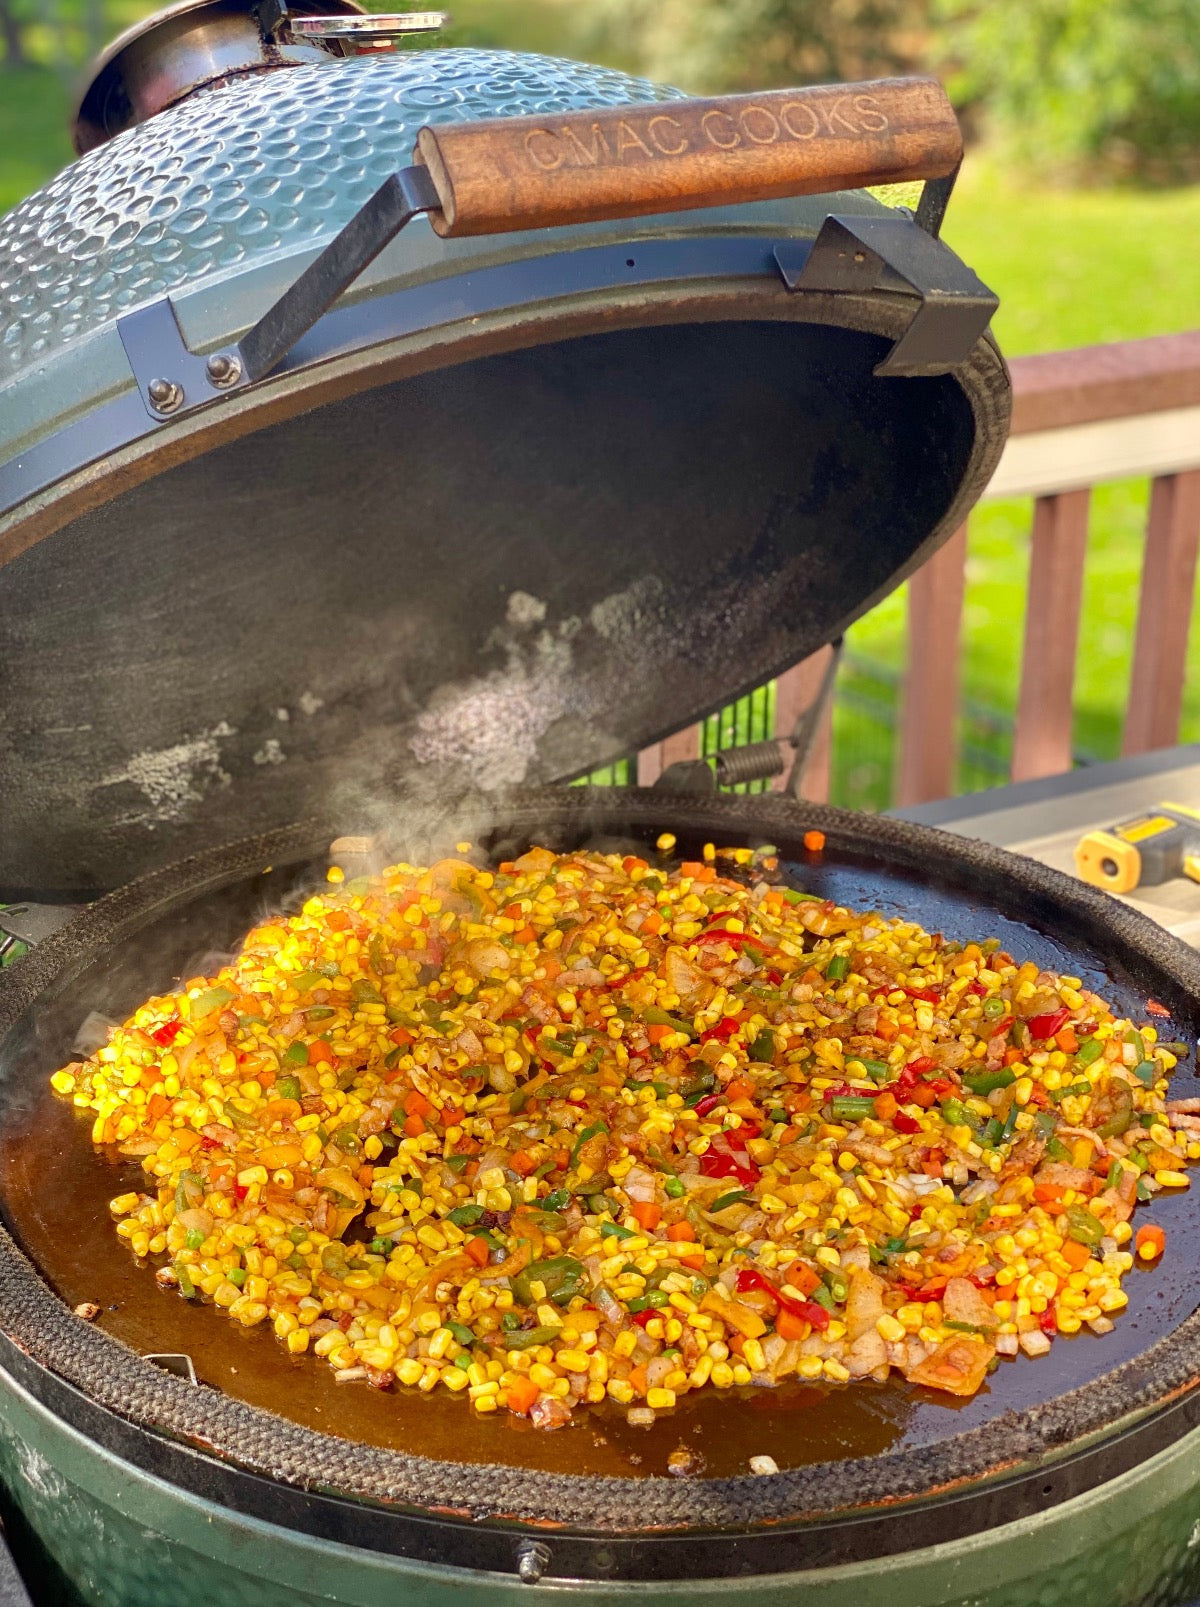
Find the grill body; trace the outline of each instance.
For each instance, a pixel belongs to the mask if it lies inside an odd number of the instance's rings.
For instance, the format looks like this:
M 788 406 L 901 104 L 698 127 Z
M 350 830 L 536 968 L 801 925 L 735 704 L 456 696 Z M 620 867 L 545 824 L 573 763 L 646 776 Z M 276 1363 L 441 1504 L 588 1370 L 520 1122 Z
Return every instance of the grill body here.
M 69 1314 L 79 1295 L 37 1237 L 55 1224 L 53 1193 L 41 1201 L 18 1164 L 22 1129 L 57 1144 L 46 1118 L 45 1077 L 88 1008 L 118 1013 L 185 962 L 188 945 L 228 945 L 253 907 L 316 874 L 326 834 L 311 824 L 198 857 L 109 897 L 24 962 L 0 997 L 0 1089 L 6 1150 L 0 1266 L 0 1454 L 11 1520 L 27 1557 L 47 1555 L 82 1602 L 137 1604 L 233 1592 L 234 1601 L 502 1601 L 529 1588 L 599 1603 L 706 1598 L 733 1603 L 849 1603 L 882 1596 L 923 1607 L 1176 1603 L 1197 1583 L 1193 1536 L 1200 1498 L 1200 1316 L 1196 1316 L 1196 1205 L 1185 1195 L 1156 1207 L 1177 1257 L 1133 1286 L 1131 1313 L 1103 1345 L 1058 1345 L 1048 1361 L 1015 1363 L 963 1412 L 920 1407 L 879 1454 L 788 1468 L 788 1434 L 811 1432 L 781 1394 L 770 1450 L 785 1471 L 770 1478 L 613 1478 L 608 1464 L 589 1474 L 587 1439 L 535 1436 L 531 1462 L 457 1417 L 446 1432 L 414 1412 L 382 1450 L 359 1440 L 343 1406 L 344 1440 L 280 1418 L 230 1394 L 229 1351 L 211 1347 L 200 1318 L 142 1281 L 179 1345 L 193 1340 L 200 1378 L 226 1386 L 213 1392 L 164 1375 L 120 1342 L 120 1314 L 87 1328 Z M 1195 1035 L 1200 960 L 1157 928 L 1098 893 L 1001 852 L 907 825 L 768 800 L 686 799 L 600 788 L 458 807 L 455 826 L 500 858 L 527 842 L 647 845 L 666 826 L 689 854 L 704 840 L 777 842 L 790 874 L 814 889 L 905 910 L 957 937 L 985 932 L 1103 985 L 1117 1001 L 1160 998 L 1182 1035 Z M 436 852 L 439 827 L 422 831 L 419 808 L 397 803 L 408 852 Z M 813 826 L 828 836 L 823 859 L 806 858 L 800 839 Z M 241 1370 L 267 1335 L 233 1336 Z M 63 1141 L 68 1156 L 86 1149 L 82 1128 Z M 25 1259 L 28 1252 L 59 1291 L 62 1304 Z

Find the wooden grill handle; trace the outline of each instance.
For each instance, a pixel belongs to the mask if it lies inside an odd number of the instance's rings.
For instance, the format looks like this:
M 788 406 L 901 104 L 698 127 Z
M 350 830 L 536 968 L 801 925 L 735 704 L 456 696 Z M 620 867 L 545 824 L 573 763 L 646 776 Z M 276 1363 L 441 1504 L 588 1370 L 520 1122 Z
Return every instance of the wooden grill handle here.
M 419 131 L 415 161 L 427 167 L 441 200 L 441 211 L 430 214 L 435 232 L 446 237 L 481 235 L 811 194 L 889 182 L 942 178 L 954 172 L 962 157 L 962 140 L 956 117 L 939 81 L 928 76 L 774 91 L 756 95 L 621 105 L 548 116 L 518 117 L 425 127 Z

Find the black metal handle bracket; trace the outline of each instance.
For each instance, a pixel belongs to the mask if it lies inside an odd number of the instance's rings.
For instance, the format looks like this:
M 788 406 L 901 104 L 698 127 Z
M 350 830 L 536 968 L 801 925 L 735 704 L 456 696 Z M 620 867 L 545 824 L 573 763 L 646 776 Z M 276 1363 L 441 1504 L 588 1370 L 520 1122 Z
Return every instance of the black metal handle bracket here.
M 920 301 L 906 330 L 874 372 L 882 376 L 930 376 L 948 372 L 968 357 L 998 308 L 999 298 L 944 244 L 907 213 L 895 211 L 885 215 L 829 215 L 810 249 L 801 242 L 776 247 L 775 260 L 789 291 L 866 293 L 886 286 L 889 277 L 901 281 L 897 288 L 915 291 Z
M 148 414 L 157 421 L 164 421 L 210 403 L 266 377 L 277 368 L 294 346 L 415 216 L 439 208 L 441 201 L 426 167 L 413 166 L 392 174 L 235 347 L 197 356 L 187 346 L 170 296 L 118 319 L 118 331 Z

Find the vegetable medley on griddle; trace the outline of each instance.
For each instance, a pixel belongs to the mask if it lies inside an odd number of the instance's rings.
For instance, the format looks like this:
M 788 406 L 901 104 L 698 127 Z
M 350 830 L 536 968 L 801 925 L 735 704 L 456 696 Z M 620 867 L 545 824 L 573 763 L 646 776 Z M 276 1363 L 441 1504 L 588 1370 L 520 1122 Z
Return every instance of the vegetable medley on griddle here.
M 140 1160 L 149 1184 L 112 1201 L 118 1234 L 169 1290 L 218 1306 L 247 1328 L 267 1322 L 289 1352 L 323 1356 L 341 1380 L 464 1392 L 478 1413 L 507 1409 L 553 1429 L 583 1403 L 618 1402 L 644 1420 L 694 1389 L 903 1377 L 958 1396 L 977 1392 L 998 1356 L 1042 1355 L 1059 1333 L 1106 1332 L 1127 1301 L 1122 1275 L 1163 1250 L 1161 1229 L 1130 1227 L 1137 1201 L 1189 1185 L 1184 1166 L 1200 1158 L 1200 1101 L 1169 1101 L 1168 1076 L 1186 1046 L 1159 1042 L 1154 1023 L 1122 1020 L 1077 978 L 1050 974 L 985 942 L 950 943 L 910 922 L 849 910 L 780 884 L 773 852 L 708 848 L 696 863 L 534 849 L 492 871 L 458 858 L 347 881 L 338 869 L 297 914 L 258 925 L 230 965 L 142 1005 L 97 1053 L 54 1074 L 53 1089 L 94 1113 L 92 1141 Z

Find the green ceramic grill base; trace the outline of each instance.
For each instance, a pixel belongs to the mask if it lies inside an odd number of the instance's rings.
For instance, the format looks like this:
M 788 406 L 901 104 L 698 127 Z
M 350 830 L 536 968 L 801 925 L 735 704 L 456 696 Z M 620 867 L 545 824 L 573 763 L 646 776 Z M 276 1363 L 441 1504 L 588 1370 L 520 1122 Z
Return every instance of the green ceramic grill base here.
M 115 1458 L 51 1414 L 4 1373 L 0 1373 L 0 1467 L 8 1524 L 29 1582 L 53 1601 L 93 1607 L 211 1607 L 313 1607 L 326 1602 L 355 1607 L 511 1607 L 543 1600 L 585 1602 L 594 1607 L 704 1600 L 718 1607 L 863 1607 L 886 1601 L 888 1607 L 1175 1607 L 1200 1587 L 1200 1429 L 1129 1474 L 1033 1518 L 963 1540 L 861 1564 L 742 1580 L 583 1586 L 551 1579 L 530 1586 L 511 1576 L 413 1562 L 323 1541 L 246 1517 L 183 1492 Z

